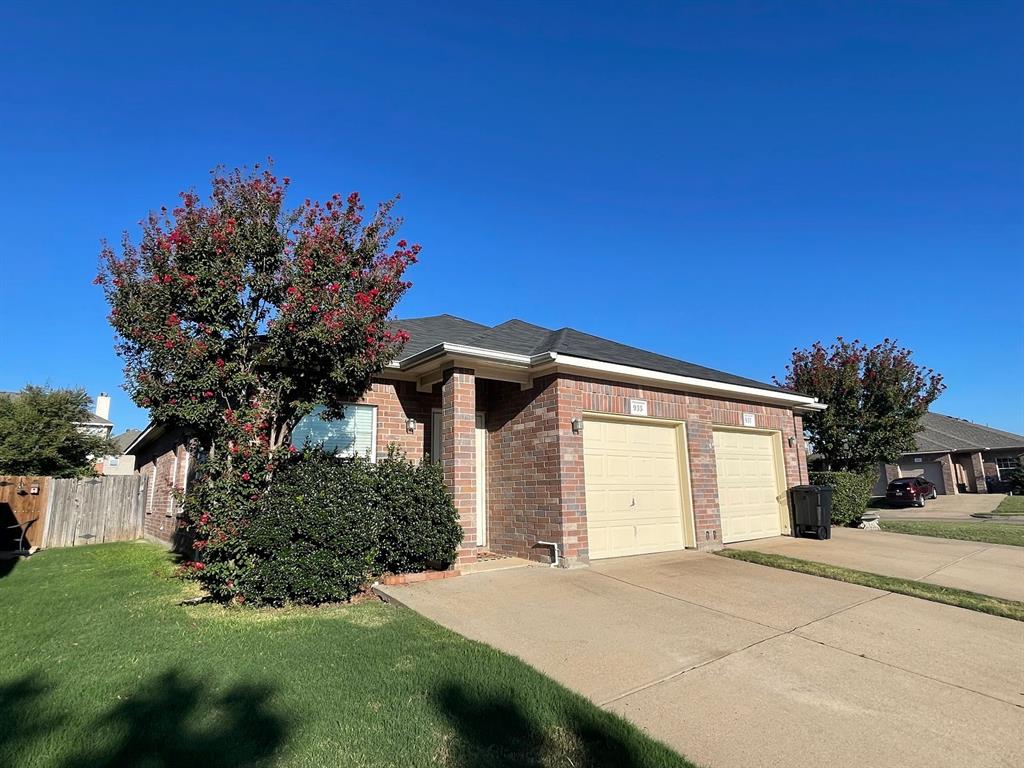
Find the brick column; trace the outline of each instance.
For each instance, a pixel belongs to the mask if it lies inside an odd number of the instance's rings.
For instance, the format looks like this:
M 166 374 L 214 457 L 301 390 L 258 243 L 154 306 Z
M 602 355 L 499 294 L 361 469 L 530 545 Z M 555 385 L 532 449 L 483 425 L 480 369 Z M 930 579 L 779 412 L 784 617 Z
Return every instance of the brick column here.
M 583 435 L 573 432 L 572 423 L 573 419 L 581 419 L 583 414 L 583 394 L 577 382 L 560 378 L 553 384 L 557 389 L 556 407 L 557 415 L 558 467 L 560 502 L 560 517 L 562 560 L 560 564 L 566 567 L 585 565 L 589 563 L 589 543 L 586 512 L 586 493 L 584 471 L 584 458 Z
M 987 481 L 986 481 L 984 464 L 981 453 L 978 452 L 971 455 L 972 469 L 976 482 L 976 493 L 988 493 Z
M 939 457 L 939 461 L 942 472 L 945 488 L 945 493 L 949 495 L 957 495 L 959 492 L 952 464 L 952 460 L 950 454 L 946 454 Z
M 475 373 L 472 369 L 452 368 L 444 372 L 442 386 L 441 450 L 444 479 L 453 497 L 454 503 L 459 515 L 464 534 L 464 539 L 457 558 L 457 566 L 475 562 L 477 556 L 476 505 L 476 439 L 475 434 L 476 388 Z
M 900 474 L 899 466 L 894 464 L 885 464 L 885 477 L 887 485 L 894 480 L 899 479 L 901 475 Z
M 710 423 L 694 420 L 686 420 L 688 456 L 692 489 L 695 524 L 696 544 L 698 549 L 707 550 L 718 549 L 722 547 L 720 510 L 718 498 L 717 472 L 712 427 Z

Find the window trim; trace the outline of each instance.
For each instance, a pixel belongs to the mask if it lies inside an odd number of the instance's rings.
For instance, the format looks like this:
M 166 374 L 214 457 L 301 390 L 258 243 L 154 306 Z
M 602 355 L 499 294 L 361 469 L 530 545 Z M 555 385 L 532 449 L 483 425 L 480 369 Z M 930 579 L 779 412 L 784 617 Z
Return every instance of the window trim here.
M 1004 470 L 1006 472 L 1011 472 L 1021 466 L 1020 460 L 1018 458 L 1010 456 L 1012 457 L 996 457 L 994 461 L 997 471 L 997 476 L 1000 481 L 1004 483 L 1007 479 L 1003 477 Z M 1011 466 L 1005 467 L 1000 467 L 1000 461 L 1014 462 Z

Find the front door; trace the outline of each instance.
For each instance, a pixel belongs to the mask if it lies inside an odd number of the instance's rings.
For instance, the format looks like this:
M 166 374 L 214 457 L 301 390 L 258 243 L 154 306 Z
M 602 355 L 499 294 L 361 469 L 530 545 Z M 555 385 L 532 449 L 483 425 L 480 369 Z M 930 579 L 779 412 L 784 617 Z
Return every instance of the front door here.
M 487 493 L 486 484 L 486 472 L 487 462 L 486 458 L 487 436 L 485 414 L 477 412 L 476 417 L 475 445 L 476 473 L 476 542 L 478 546 L 485 546 L 487 542 L 487 527 L 486 504 Z

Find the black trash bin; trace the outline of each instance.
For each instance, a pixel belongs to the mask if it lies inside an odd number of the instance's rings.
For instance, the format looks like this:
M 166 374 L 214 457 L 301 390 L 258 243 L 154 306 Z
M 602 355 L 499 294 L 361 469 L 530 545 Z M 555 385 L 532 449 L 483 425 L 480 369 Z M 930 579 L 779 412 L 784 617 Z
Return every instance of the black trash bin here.
M 831 511 L 833 490 L 831 486 L 819 485 L 801 485 L 790 489 L 791 506 L 793 517 L 793 535 L 797 537 L 812 536 L 822 540 L 831 539 Z

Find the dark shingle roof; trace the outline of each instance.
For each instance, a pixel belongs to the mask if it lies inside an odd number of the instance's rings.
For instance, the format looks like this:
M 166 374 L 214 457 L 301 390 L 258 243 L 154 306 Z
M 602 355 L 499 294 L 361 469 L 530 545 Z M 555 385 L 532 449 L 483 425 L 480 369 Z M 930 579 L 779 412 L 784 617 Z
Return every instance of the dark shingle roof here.
M 443 342 L 465 344 L 475 336 L 488 329 L 487 326 L 444 314 L 435 316 L 398 321 L 392 324 L 409 332 L 410 338 L 403 349 L 400 359 L 404 359 Z
M 593 360 L 700 379 L 783 392 L 790 391 L 773 385 L 662 355 L 595 336 L 570 328 L 555 331 L 514 318 L 492 328 L 448 315 L 431 317 L 397 321 L 393 324 L 408 331 L 411 337 L 401 356 L 400 361 L 443 342 L 456 343 L 495 351 L 526 355 L 535 355 L 552 352 Z
M 113 437 L 112 441 L 118 450 L 123 454 L 125 450 L 143 431 L 137 429 L 131 429 Z
M 1024 448 L 1024 436 L 1011 433 L 941 414 L 929 412 L 921 418 L 921 428 L 915 435 L 916 452 L 941 452 L 1005 448 Z

